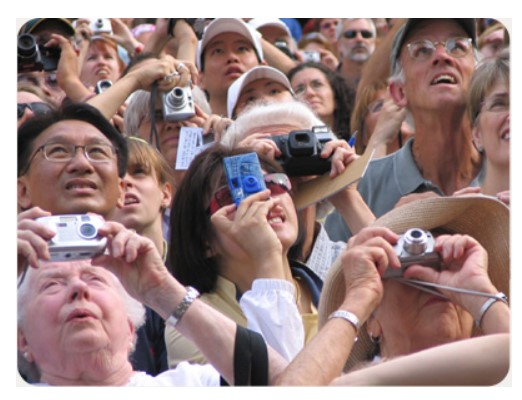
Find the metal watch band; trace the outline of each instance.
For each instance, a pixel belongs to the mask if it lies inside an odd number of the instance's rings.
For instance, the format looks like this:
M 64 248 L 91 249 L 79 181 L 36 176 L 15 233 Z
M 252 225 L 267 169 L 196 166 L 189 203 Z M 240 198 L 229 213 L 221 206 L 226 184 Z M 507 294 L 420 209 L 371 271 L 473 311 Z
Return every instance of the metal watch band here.
M 480 310 L 478 318 L 475 321 L 476 326 L 479 328 L 481 327 L 482 319 L 483 319 L 485 314 L 494 303 L 498 301 L 501 301 L 507 304 L 508 302 L 507 296 L 504 293 L 500 292 L 487 300 L 482 306 Z
M 170 325 L 174 327 L 181 319 L 187 310 L 194 300 L 198 298 L 200 294 L 196 289 L 190 286 L 186 286 L 187 292 L 182 300 L 173 312 L 166 321 Z
M 342 310 L 338 310 L 336 311 L 335 311 L 330 314 L 328 319 L 337 318 L 341 318 L 349 322 L 355 329 L 357 335 L 361 327 L 360 321 L 356 315 L 348 311 Z

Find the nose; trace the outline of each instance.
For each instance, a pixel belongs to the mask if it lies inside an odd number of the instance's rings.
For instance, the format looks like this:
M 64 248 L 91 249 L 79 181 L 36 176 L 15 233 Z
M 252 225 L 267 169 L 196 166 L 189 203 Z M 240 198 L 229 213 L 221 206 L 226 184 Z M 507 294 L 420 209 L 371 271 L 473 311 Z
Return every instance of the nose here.
M 70 285 L 70 289 L 69 300 L 71 301 L 75 301 L 84 299 L 88 299 L 90 298 L 90 294 L 89 287 L 83 280 L 79 278 L 75 278 L 71 283 Z
M 126 191 L 134 186 L 133 180 L 131 175 L 127 174 L 126 174 L 123 180 L 124 187 L 125 191 Z
M 73 171 L 80 170 L 89 171 L 93 171 L 93 166 L 91 162 L 86 157 L 84 148 L 80 147 L 75 148 L 75 153 L 72 159 L 68 162 L 67 166 L 68 170 Z

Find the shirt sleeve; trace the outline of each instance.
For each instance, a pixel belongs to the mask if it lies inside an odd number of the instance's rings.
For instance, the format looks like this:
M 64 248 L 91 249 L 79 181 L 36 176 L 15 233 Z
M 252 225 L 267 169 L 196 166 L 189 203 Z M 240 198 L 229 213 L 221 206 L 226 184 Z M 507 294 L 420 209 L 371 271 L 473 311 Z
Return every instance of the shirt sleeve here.
M 247 328 L 259 333 L 264 337 L 267 343 L 287 360 L 291 361 L 304 346 L 304 329 L 302 320 L 295 301 L 294 286 L 289 282 L 283 280 L 267 279 L 256 279 L 252 285 L 252 289 L 243 294 L 240 301 L 240 306 L 248 321 Z

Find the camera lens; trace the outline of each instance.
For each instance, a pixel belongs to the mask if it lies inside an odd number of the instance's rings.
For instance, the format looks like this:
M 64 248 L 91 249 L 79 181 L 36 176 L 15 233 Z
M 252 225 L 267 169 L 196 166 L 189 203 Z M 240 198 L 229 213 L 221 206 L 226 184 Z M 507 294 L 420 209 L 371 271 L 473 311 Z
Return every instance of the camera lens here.
M 428 243 L 428 239 L 426 233 L 420 229 L 414 228 L 407 231 L 404 235 L 404 249 L 410 254 L 415 255 L 419 255 L 425 252 L 427 248 Z
M 182 109 L 185 106 L 186 102 L 185 94 L 182 88 L 178 87 L 175 87 L 165 98 L 167 101 L 169 106 L 176 110 Z
M 261 186 L 257 178 L 253 175 L 248 175 L 243 178 L 243 187 L 245 194 L 253 194 L 258 192 L 261 191 Z
M 18 37 L 18 56 L 25 58 L 36 57 L 37 51 L 37 44 L 34 36 L 27 34 L 23 34 Z
M 85 223 L 81 225 L 80 224 L 79 230 L 80 236 L 85 239 L 91 239 L 97 236 L 97 229 L 93 224 L 89 223 Z

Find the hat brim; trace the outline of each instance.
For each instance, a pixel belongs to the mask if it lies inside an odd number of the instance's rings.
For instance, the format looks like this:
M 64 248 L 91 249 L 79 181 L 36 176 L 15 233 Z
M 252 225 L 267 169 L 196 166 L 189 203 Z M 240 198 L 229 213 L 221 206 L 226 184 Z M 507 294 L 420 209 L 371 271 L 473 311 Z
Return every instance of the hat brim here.
M 287 77 L 280 71 L 272 67 L 266 66 L 257 66 L 246 72 L 234 82 L 232 84 L 228 89 L 227 102 L 227 109 L 228 117 L 232 118 L 239 98 L 243 90 L 251 83 L 261 79 L 269 79 L 282 85 L 293 95 L 294 95 L 291 85 Z
M 478 196 L 446 197 L 436 197 L 415 201 L 392 210 L 375 221 L 372 225 L 386 227 L 398 234 L 402 234 L 408 229 L 413 227 L 429 230 L 437 228 L 442 228 L 451 232 L 468 235 L 476 239 L 488 252 L 488 273 L 492 282 L 498 290 L 509 296 L 510 291 L 509 228 L 509 208 L 493 197 L 477 195 Z M 325 324 L 329 315 L 339 307 L 344 299 L 345 285 L 341 262 L 338 258 L 331 268 L 324 282 L 319 307 L 319 328 Z M 346 365 L 346 371 L 363 362 L 369 360 L 374 351 L 375 346 L 363 325 Z M 482 334 L 478 329 L 474 329 L 472 335 L 476 336 Z

